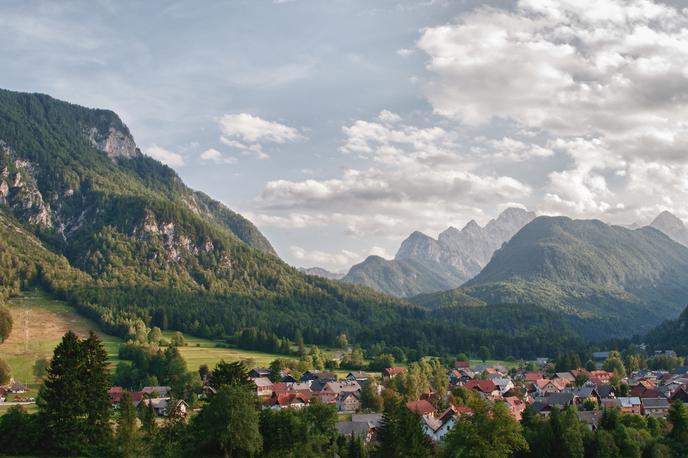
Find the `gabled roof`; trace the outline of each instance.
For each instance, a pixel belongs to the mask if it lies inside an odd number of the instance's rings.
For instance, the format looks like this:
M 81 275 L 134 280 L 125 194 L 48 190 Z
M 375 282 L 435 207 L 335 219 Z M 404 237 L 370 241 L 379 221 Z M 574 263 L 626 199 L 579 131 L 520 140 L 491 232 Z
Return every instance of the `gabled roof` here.
M 609 384 L 596 384 L 595 388 L 598 394 L 601 398 L 608 398 L 610 395 L 615 393 L 615 390 L 613 386 Z
M 484 393 L 488 394 L 493 392 L 498 389 L 494 382 L 490 380 L 470 380 L 464 384 L 464 387 L 468 389 L 475 389 Z
M 254 379 L 253 378 L 253 383 L 259 388 L 265 388 L 272 387 L 273 385 L 269 378 L 265 377 L 259 377 Z
M 644 408 L 669 408 L 670 406 L 669 400 L 663 397 L 656 398 L 645 398 L 640 400 Z
M 406 403 L 406 407 L 411 411 L 419 415 L 423 415 L 434 414 L 435 410 L 431 403 L 426 400 L 419 400 L 417 401 L 410 401 Z
M 526 372 L 524 375 L 524 380 L 527 382 L 536 382 L 536 381 L 544 378 L 544 376 L 542 372 Z
M 620 404 L 622 408 L 627 407 L 639 406 L 641 405 L 641 401 L 639 397 L 621 397 L 617 398 L 617 400 Z

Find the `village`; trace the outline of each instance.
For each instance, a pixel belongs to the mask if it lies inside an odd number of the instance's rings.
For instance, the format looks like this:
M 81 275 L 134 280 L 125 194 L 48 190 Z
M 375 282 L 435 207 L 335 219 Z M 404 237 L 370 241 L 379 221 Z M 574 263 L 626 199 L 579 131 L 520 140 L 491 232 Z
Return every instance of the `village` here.
M 688 404 L 688 366 L 678 366 L 671 370 L 640 369 L 622 377 L 616 372 L 603 369 L 616 352 L 598 352 L 593 354 L 595 368 L 579 368 L 557 372 L 552 361 L 542 358 L 523 367 L 509 369 L 501 364 L 472 364 L 467 360 L 456 360 L 452 367 L 446 368 L 447 379 L 440 391 L 430 382 L 417 399 L 407 399 L 404 407 L 420 417 L 423 430 L 428 439 L 436 443 L 441 441 L 461 416 L 474 414 L 472 408 L 467 406 L 465 400 L 471 396 L 493 403 L 503 403 L 512 417 L 519 422 L 528 406 L 540 416 L 548 416 L 553 409 L 575 408 L 577 417 L 593 432 L 597 429 L 605 409 L 615 409 L 627 414 L 659 418 L 666 417 L 673 402 L 678 401 Z M 395 381 L 408 375 L 408 367 L 389 367 L 374 375 L 361 370 L 351 371 L 340 380 L 334 372 L 310 370 L 295 378 L 289 368 L 280 369 L 277 382 L 270 368 L 256 367 L 247 372 L 262 409 L 303 409 L 315 402 L 335 406 L 339 417 L 337 428 L 340 435 L 359 438 L 366 443 L 374 442 L 383 416 L 380 406 L 376 409 L 366 404 L 364 389 L 382 399 L 390 396 L 396 390 Z M 150 406 L 160 419 L 173 415 L 187 416 L 200 409 L 181 399 L 173 399 L 170 386 L 148 386 L 129 394 L 136 409 Z M 8 385 L 0 388 L 0 405 L 34 405 L 36 394 L 20 382 L 12 380 Z M 108 392 L 114 412 L 119 410 L 125 389 L 114 385 Z M 217 390 L 204 382 L 196 397 L 200 402 L 211 398 Z M 675 358 L 673 352 L 667 350 L 666 355 Z

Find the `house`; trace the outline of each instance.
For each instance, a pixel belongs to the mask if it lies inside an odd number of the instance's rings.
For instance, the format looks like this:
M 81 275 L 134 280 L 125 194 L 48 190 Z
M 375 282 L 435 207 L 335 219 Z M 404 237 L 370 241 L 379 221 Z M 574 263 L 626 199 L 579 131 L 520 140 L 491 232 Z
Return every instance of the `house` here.
M 628 393 L 630 397 L 651 398 L 656 398 L 661 396 L 660 391 L 654 388 L 655 387 L 649 388 L 643 384 L 639 384 L 634 387 Z
M 360 400 L 360 396 L 358 392 L 343 392 L 338 396 L 336 401 L 339 412 L 354 412 L 359 410 L 361 405 Z
M 589 381 L 594 384 L 609 383 L 614 375 L 612 372 L 601 370 L 590 371 Z
M 364 383 L 368 380 L 369 376 L 366 372 L 362 371 L 351 371 L 353 372 L 349 372 L 345 378 L 346 380 L 355 381 L 362 385 Z
M 317 380 L 332 381 L 337 381 L 337 376 L 333 373 L 314 370 L 312 371 L 306 371 L 302 376 L 300 381 L 305 383 L 312 382 Z
M 510 413 L 515 420 L 520 422 L 522 418 L 522 414 L 525 410 L 527 404 L 516 396 L 509 396 L 504 398 L 504 401 L 508 408 Z
M 416 401 L 410 401 L 406 403 L 406 407 L 411 411 L 421 416 L 425 416 L 426 415 L 431 416 L 435 416 L 435 409 L 433 405 L 429 401 L 425 400 L 420 400 Z
M 299 392 L 287 392 L 283 393 L 274 393 L 266 403 L 266 405 L 273 409 L 277 409 L 290 408 L 299 409 L 307 405 L 310 401 L 310 394 Z
M 615 388 L 610 384 L 595 384 L 594 387 L 600 399 L 615 399 Z
M 168 397 L 171 390 L 171 386 L 147 386 L 142 388 L 141 392 L 149 397 Z
M 569 384 L 574 384 L 575 382 L 575 376 L 570 372 L 557 372 L 554 377 L 554 378 L 564 380 L 567 382 L 567 386 Z
M 538 398 L 538 401 L 545 404 L 549 406 L 556 406 L 563 410 L 567 407 L 576 404 L 577 398 L 575 394 L 571 392 L 555 392 L 553 393 L 549 393 L 546 397 Z
M 600 352 L 593 352 L 592 356 L 594 361 L 598 361 L 601 362 L 606 360 L 609 356 L 610 352 L 608 351 L 604 351 Z
M 454 368 L 457 369 L 466 369 L 470 367 L 470 361 L 460 361 L 458 360 L 454 362 Z
M 641 399 L 641 410 L 643 415 L 655 417 L 659 417 L 663 418 L 667 416 L 670 407 L 670 403 L 667 399 L 662 397 L 656 398 L 645 398 Z
M 11 384 L 7 387 L 7 391 L 10 393 L 20 394 L 28 391 L 28 386 L 23 384 L 19 382 L 17 382 L 12 379 Z
M 169 414 L 173 405 L 176 412 L 184 417 L 189 409 L 189 405 L 184 400 L 172 401 L 170 397 L 158 398 L 146 398 L 141 401 L 139 405 L 146 406 L 151 405 L 157 415 L 163 417 Z
M 385 384 L 395 377 L 400 374 L 406 373 L 407 369 L 406 368 L 398 367 L 391 367 L 389 368 L 385 368 L 382 372 L 383 384 Z
M 499 396 L 500 393 L 498 388 L 493 381 L 489 380 L 472 380 L 467 382 L 463 385 L 465 389 L 470 389 L 475 390 L 479 392 L 484 395 L 494 397 Z
M 524 381 L 528 383 L 528 382 L 533 383 L 537 381 L 538 380 L 544 379 L 544 374 L 541 372 L 526 372 L 523 376 Z
M 312 381 L 311 389 L 318 398 L 325 403 L 336 403 L 337 399 L 342 393 L 351 392 L 360 393 L 361 388 L 357 381 L 343 381 L 339 382 L 333 381 L 326 381 L 318 380 L 313 382 Z
M 490 379 L 496 385 L 499 390 L 500 394 L 504 395 L 515 387 L 511 379 L 503 377 L 495 377 Z
M 581 422 L 586 424 L 589 430 L 593 431 L 597 430 L 601 420 L 603 412 L 599 410 L 595 410 L 593 411 L 576 411 L 576 415 Z
M 544 379 L 536 381 L 535 385 L 535 389 L 536 393 L 540 396 L 545 396 L 551 393 L 558 393 L 564 391 L 568 383 L 566 380 L 560 379 Z
M 641 415 L 642 413 L 642 406 L 640 398 L 636 397 L 620 397 L 615 400 L 618 402 L 622 412 L 627 413 Z
M 685 386 L 681 386 L 671 392 L 670 394 L 670 398 L 671 402 L 678 400 L 679 400 L 685 403 L 688 403 L 688 391 Z
M 256 395 L 259 397 L 268 397 L 272 396 L 272 390 L 273 384 L 269 378 L 263 377 L 252 379 L 252 380 L 256 387 Z
M 373 440 L 378 427 L 379 422 L 366 421 L 362 420 L 355 420 L 352 416 L 352 421 L 342 422 L 337 422 L 337 429 L 340 435 L 346 436 L 361 437 L 366 443 L 370 443 Z
M 271 370 L 268 368 L 254 368 L 249 372 L 248 377 L 253 379 L 258 378 L 267 378 L 270 376 Z
M 118 386 L 113 386 L 108 390 L 108 394 L 110 398 L 111 402 L 113 408 L 119 408 L 119 404 L 121 400 L 121 398 L 123 394 L 123 388 Z
M 591 386 L 584 386 L 577 388 L 567 388 L 566 391 L 574 394 L 576 398 L 576 404 L 581 405 L 587 401 L 591 401 L 600 404 L 600 398 L 595 387 Z

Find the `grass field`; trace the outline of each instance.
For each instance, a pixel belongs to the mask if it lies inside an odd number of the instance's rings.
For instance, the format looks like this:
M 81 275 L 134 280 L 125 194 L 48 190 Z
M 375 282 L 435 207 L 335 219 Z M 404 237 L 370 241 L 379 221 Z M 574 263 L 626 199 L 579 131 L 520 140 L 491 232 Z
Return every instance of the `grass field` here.
M 0 358 L 5 359 L 11 367 L 14 378 L 34 388 L 38 386 L 32 372 L 34 361 L 41 357 L 51 357 L 54 348 L 67 330 L 72 330 L 80 336 L 86 336 L 90 330 L 94 330 L 102 339 L 112 366 L 118 363 L 118 348 L 123 340 L 102 332 L 96 323 L 80 315 L 64 302 L 55 300 L 40 290 L 26 291 L 22 297 L 11 300 L 8 305 L 14 320 L 13 330 L 9 338 L 0 345 Z M 189 370 L 196 370 L 203 364 L 207 364 L 211 369 L 220 361 L 245 361 L 249 367 L 266 367 L 275 359 L 280 357 L 293 358 L 279 355 L 255 351 L 216 347 L 217 342 L 184 334 L 186 345 L 179 349 L 187 364 Z M 518 362 L 489 360 L 485 363 L 503 365 L 509 368 L 516 366 Z M 163 331 L 163 337 L 169 340 L 175 332 Z M 335 371 L 341 379 L 349 372 L 345 370 Z M 334 354 L 334 350 L 323 349 L 326 355 Z M 472 365 L 481 364 L 480 360 L 472 360 Z
M 12 334 L 4 343 L 0 344 L 0 357 L 8 363 L 15 379 L 32 387 L 36 387 L 36 381 L 32 370 L 35 360 L 42 357 L 50 358 L 56 345 L 60 342 L 63 335 L 70 329 L 80 336 L 87 336 L 91 329 L 102 339 L 112 365 L 118 362 L 117 355 L 121 339 L 102 333 L 97 324 L 77 314 L 73 309 L 63 302 L 55 300 L 40 290 L 34 290 L 25 293 L 23 297 L 12 299 L 8 305 L 14 321 Z

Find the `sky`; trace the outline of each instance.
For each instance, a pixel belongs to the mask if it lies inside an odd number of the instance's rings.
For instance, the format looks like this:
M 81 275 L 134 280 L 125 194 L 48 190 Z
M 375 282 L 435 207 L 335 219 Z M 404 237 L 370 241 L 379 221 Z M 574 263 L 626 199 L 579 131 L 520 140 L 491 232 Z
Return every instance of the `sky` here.
M 320 266 L 341 273 L 371 254 L 392 258 L 401 241 L 416 229 L 434 237 L 449 226 L 462 227 L 473 218 L 483 225 L 509 205 L 578 218 L 598 218 L 615 224 L 646 223 L 664 209 L 688 219 L 688 11 L 680 1 L 624 0 L 301 0 L 32 2 L 4 0 L 0 6 L 0 88 L 41 93 L 82 105 L 115 110 L 129 127 L 141 151 L 172 166 L 190 187 L 203 191 L 251 219 L 270 240 L 283 260 L 297 266 Z

